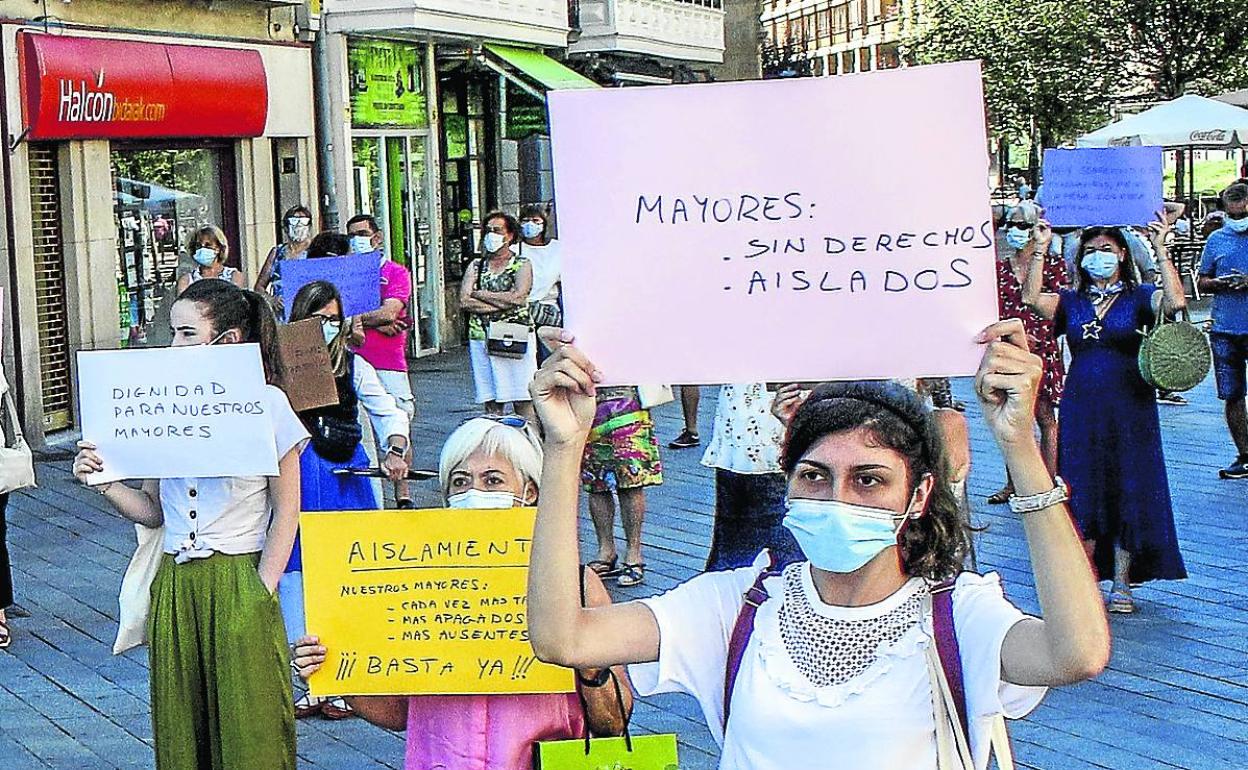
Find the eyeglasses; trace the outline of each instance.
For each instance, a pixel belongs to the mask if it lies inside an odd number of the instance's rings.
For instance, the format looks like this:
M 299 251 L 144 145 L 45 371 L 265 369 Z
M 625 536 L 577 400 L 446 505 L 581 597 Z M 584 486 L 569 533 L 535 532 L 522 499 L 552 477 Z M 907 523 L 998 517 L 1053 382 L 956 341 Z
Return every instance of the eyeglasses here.
M 1025 222 L 1012 222 L 1008 223 L 1008 228 L 1024 231 L 1028 231 L 1033 229 L 1033 225 L 1029 223 Z

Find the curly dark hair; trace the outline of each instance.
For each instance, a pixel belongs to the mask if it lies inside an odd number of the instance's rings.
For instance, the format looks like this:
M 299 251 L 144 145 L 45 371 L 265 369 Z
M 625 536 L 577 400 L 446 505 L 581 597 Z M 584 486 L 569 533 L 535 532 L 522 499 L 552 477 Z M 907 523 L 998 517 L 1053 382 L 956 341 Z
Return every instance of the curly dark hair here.
M 827 435 L 865 428 L 879 444 L 897 452 L 907 460 L 909 488 L 913 491 L 925 475 L 931 474 L 935 481 L 926 514 L 903 525 L 900 544 L 903 568 L 907 574 L 937 581 L 953 578 L 961 571 L 971 548 L 971 527 L 962 515 L 948 483 L 948 471 L 941 438 L 929 411 L 914 392 L 897 383 L 889 381 L 855 381 L 820 384 L 798 410 L 791 422 L 786 437 L 781 463 L 786 475 L 791 475 L 797 464 L 813 445 Z

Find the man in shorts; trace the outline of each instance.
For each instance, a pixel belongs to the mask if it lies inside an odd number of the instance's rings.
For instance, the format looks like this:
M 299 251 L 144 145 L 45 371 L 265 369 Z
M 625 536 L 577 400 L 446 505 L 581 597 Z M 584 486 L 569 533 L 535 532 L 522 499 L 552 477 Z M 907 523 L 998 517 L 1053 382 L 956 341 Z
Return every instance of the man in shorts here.
M 1245 403 L 1248 362 L 1248 184 L 1237 182 L 1222 192 L 1223 209 L 1225 213 L 1223 226 L 1209 235 L 1203 252 L 1198 281 L 1200 291 L 1214 295 L 1210 340 L 1213 353 L 1218 397 L 1225 402 L 1225 416 L 1237 453 L 1236 460 L 1218 473 L 1222 479 L 1248 479 L 1248 410 Z
M 358 317 L 364 327 L 364 343 L 355 351 L 374 367 L 383 386 L 407 414 L 410 423 L 415 413 L 415 403 L 409 377 L 406 350 L 410 318 L 409 309 L 412 291 L 411 277 L 406 268 L 390 259 L 383 247 L 383 235 L 374 217 L 368 214 L 358 214 L 348 221 L 346 229 L 352 245 L 352 252 L 358 254 L 374 254 L 381 261 L 380 284 L 381 307 Z M 395 501 L 398 508 L 412 508 L 408 481 L 394 482 Z M 407 462 L 411 461 L 409 440 L 407 450 L 391 447 L 381 447 L 382 452 L 406 453 Z
M 598 389 L 596 414 L 583 455 L 582 481 L 589 498 L 589 507 L 598 542 L 597 556 L 587 565 L 602 577 L 616 577 L 618 585 L 629 588 L 643 582 L 646 568 L 641 552 L 641 534 L 646 508 L 645 487 L 663 484 L 662 465 L 650 415 L 639 403 L 636 387 L 610 387 Z M 619 501 L 626 546 L 623 562 L 619 563 L 614 534 L 615 504 L 613 490 Z

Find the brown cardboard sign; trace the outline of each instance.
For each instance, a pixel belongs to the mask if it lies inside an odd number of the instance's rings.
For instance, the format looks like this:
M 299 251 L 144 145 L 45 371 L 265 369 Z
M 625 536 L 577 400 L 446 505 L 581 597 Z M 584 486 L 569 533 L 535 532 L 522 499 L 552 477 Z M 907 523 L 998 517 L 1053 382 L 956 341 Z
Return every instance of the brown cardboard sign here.
M 315 317 L 278 327 L 278 337 L 286 373 L 283 389 L 286 393 L 293 409 L 298 412 L 339 403 L 336 384 L 320 320 Z

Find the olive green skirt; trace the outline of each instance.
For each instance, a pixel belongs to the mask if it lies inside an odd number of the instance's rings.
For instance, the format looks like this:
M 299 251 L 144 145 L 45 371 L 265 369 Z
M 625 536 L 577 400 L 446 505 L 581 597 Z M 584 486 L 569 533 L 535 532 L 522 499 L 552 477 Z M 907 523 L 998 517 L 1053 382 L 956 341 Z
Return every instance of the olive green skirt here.
M 152 585 L 149 642 L 151 699 L 157 770 L 295 770 L 295 727 L 289 668 L 289 656 L 278 599 L 266 589 L 258 574 L 259 553 L 232 556 L 221 554 L 176 565 L 171 555 L 165 555 Z

